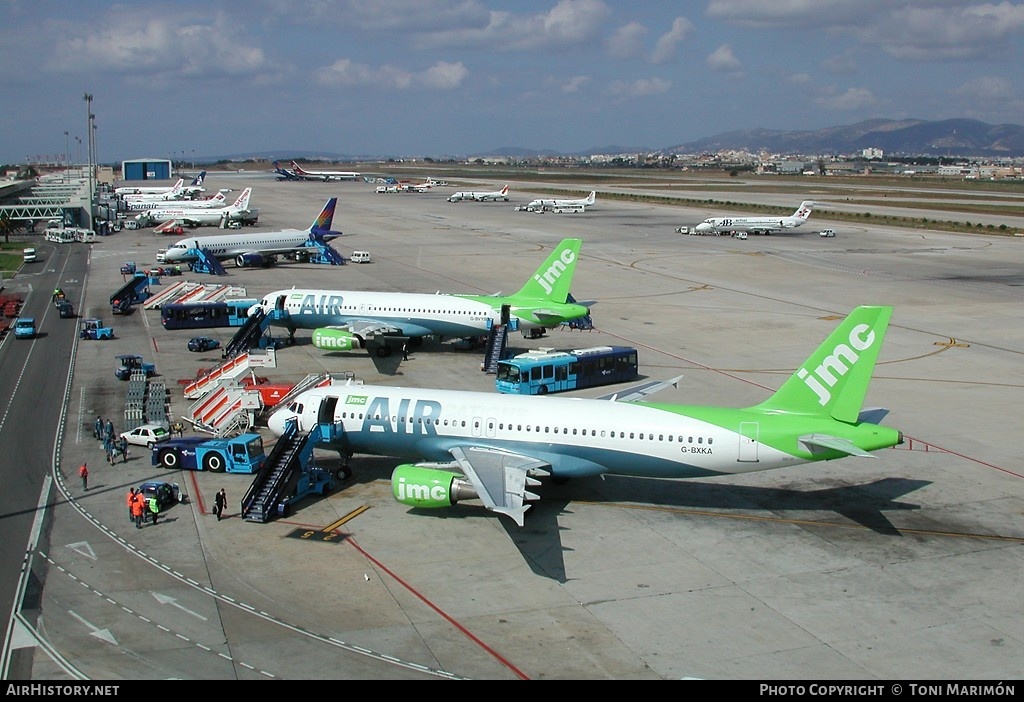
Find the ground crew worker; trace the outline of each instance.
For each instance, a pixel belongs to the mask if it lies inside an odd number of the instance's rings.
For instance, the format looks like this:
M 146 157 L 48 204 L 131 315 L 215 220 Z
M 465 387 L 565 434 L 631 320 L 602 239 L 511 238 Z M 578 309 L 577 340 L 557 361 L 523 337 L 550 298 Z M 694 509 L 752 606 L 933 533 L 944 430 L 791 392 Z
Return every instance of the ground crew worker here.
M 137 529 L 141 529 L 146 507 L 145 506 L 145 501 L 141 493 L 141 492 L 135 494 L 135 498 L 131 504 L 131 513 L 134 519 Z
M 149 498 L 148 503 L 148 507 L 150 512 L 152 516 L 152 521 L 154 525 L 156 525 L 160 509 L 158 501 L 155 495 Z
M 129 520 L 132 521 L 134 520 L 133 506 L 135 502 L 136 498 L 136 491 L 134 487 L 131 487 L 126 499 L 126 504 L 127 504 Z
M 94 438 L 101 441 L 103 434 L 103 422 L 100 416 L 98 414 L 94 423 Z
M 88 491 L 88 477 L 89 473 L 86 462 L 83 462 L 79 469 L 79 474 L 82 480 L 83 491 Z
M 114 437 L 114 426 L 112 420 L 108 419 L 105 426 L 104 433 L 105 437 L 111 441 L 113 441 Z
M 125 463 L 127 462 L 128 452 L 128 443 L 126 438 L 122 436 L 119 441 L 118 445 L 118 449 L 121 453 L 122 457 L 122 462 Z

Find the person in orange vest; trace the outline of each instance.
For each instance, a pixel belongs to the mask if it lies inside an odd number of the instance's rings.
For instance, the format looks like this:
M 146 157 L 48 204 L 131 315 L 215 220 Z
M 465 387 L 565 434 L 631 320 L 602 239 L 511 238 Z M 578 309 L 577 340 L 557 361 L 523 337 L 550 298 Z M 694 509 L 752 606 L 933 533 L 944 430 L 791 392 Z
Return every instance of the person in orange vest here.
M 83 491 L 88 491 L 88 477 L 89 473 L 86 462 L 83 462 L 79 469 L 79 474 L 82 480 Z
M 137 529 L 141 530 L 145 507 L 145 502 L 140 492 L 135 494 L 135 498 L 131 505 L 131 511 Z
M 132 508 L 134 503 L 136 499 L 136 491 L 134 487 L 131 487 L 126 499 L 127 506 L 128 510 L 129 520 L 134 522 L 134 516 Z

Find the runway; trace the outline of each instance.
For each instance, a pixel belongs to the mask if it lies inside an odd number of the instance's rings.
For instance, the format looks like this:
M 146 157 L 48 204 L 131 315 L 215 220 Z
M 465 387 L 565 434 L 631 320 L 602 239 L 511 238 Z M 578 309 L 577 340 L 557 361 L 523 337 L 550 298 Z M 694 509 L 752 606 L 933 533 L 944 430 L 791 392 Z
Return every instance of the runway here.
M 262 229 L 307 226 L 330 196 L 338 196 L 336 249 L 371 251 L 373 264 L 340 266 L 286 263 L 267 269 L 227 269 L 249 298 L 292 285 L 358 290 L 485 293 L 514 292 L 560 239 L 579 236 L 584 242 L 573 286 L 575 298 L 593 300 L 594 331 L 555 330 L 541 340 L 513 339 L 517 348 L 636 345 L 643 379 L 684 378 L 651 400 L 744 407 L 765 400 L 854 306 L 891 304 L 895 311 L 866 403 L 891 409 L 885 423 L 905 432 L 906 445 L 876 455 L 710 480 L 672 481 L 608 476 L 539 487 L 541 498 L 521 529 L 472 502 L 429 513 L 395 503 L 388 478 L 399 459 L 355 456 L 353 477 L 329 496 L 304 501 L 293 518 L 257 525 L 240 520 L 237 505 L 252 476 L 163 471 L 138 449 L 127 464 L 107 467 L 87 427 L 96 415 L 121 417 L 123 386 L 111 373 L 115 353 L 143 353 L 171 389 L 171 416 L 181 416 L 187 406 L 177 383 L 216 363 L 220 355 L 187 352 L 188 331 L 165 331 L 154 311 L 115 318 L 116 343 L 77 341 L 66 421 L 40 544 L 29 553 L 34 586 L 20 602 L 11 643 L 11 680 L 268 679 L 468 679 L 1013 680 L 1024 672 L 1022 477 L 1017 445 L 1022 399 L 1024 244 L 1019 238 L 852 226 L 817 211 L 793 234 L 736 238 L 679 236 L 674 227 L 708 216 L 672 207 L 602 200 L 584 214 L 538 215 L 513 210 L 534 197 L 512 185 L 511 203 L 446 202 L 459 184 L 423 194 L 376 194 L 368 183 L 281 183 L 266 173 L 208 174 L 207 188 L 251 186 Z M 478 355 L 428 341 L 405 362 L 354 352 L 324 353 L 302 332 L 264 373 L 276 382 L 294 382 L 313 372 L 346 373 L 380 384 L 493 391 L 494 377 L 480 372 Z M 91 249 L 83 315 L 110 319 L 108 296 L 120 284 L 123 261 L 155 266 L 156 249 L 169 243 L 148 229 L 101 238 Z M 190 497 L 156 526 L 137 531 L 126 519 L 124 492 L 150 478 L 177 482 Z M 219 523 L 211 513 L 213 494 L 225 487 L 232 517 Z M 88 493 L 82 493 L 74 472 L 84 456 L 96 467 Z M 825 225 L 837 229 L 835 239 L 816 236 Z M 227 329 L 201 331 L 227 342 Z M 326 452 L 317 459 L 328 466 L 339 457 Z

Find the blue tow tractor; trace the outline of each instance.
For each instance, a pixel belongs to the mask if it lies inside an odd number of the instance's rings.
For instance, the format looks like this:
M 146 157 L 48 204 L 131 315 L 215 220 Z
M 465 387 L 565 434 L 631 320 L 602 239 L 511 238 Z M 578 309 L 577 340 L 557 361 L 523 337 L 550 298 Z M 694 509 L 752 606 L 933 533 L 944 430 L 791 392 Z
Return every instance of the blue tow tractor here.
M 119 364 L 115 368 L 115 377 L 120 380 L 129 380 L 134 372 L 143 372 L 148 379 L 156 373 L 155 364 L 144 362 L 142 356 L 133 354 L 123 354 L 115 357 Z
M 155 444 L 151 450 L 151 463 L 170 469 L 184 469 L 217 472 L 240 473 L 254 473 L 260 470 L 266 461 L 266 456 L 261 435 L 254 433 L 245 433 L 229 439 L 211 439 L 196 436 L 173 438 Z
M 114 338 L 114 332 L 113 328 L 104 326 L 101 319 L 91 318 L 89 319 L 84 319 L 80 321 L 80 338 L 84 340 L 109 340 Z

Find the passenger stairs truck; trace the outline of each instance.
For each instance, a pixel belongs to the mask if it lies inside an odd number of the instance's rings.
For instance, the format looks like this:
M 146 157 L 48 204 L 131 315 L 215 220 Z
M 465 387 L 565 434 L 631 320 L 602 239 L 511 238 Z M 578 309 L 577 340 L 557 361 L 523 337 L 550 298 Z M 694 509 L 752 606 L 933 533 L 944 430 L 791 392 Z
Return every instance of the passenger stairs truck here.
M 265 524 L 276 517 L 286 517 L 292 515 L 296 503 L 312 494 L 326 495 L 335 487 L 334 477 L 329 471 L 316 467 L 313 456 L 313 449 L 322 439 L 333 431 L 333 424 L 318 425 L 306 433 L 300 433 L 296 420 L 291 420 L 241 502 L 241 512 L 243 519 Z

